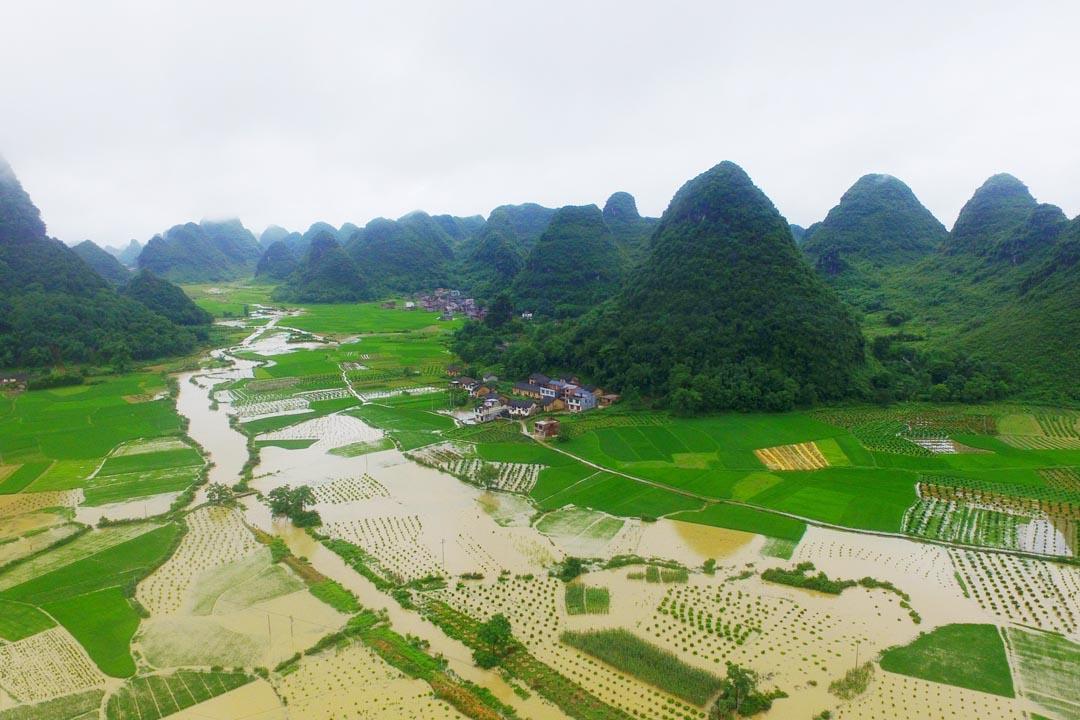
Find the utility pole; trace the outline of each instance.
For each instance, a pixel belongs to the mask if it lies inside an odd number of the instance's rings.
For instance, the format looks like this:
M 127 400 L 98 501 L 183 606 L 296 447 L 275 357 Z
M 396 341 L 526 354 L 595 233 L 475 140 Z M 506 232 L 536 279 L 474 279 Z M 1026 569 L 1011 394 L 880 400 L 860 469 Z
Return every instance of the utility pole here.
M 855 668 L 858 669 L 859 665 L 859 650 L 860 642 L 857 638 L 856 643 Z
M 445 550 L 445 541 L 446 543 L 445 537 L 441 540 L 442 552 L 442 561 L 444 572 L 448 574 L 446 563 Z

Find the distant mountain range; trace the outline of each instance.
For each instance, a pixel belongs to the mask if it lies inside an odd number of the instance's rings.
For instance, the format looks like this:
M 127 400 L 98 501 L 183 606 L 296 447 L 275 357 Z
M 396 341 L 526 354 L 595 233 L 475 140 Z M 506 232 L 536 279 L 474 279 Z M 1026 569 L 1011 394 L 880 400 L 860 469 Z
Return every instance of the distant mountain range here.
M 105 252 L 87 240 L 69 251 L 115 289 L 131 283 L 129 266 L 175 282 L 213 282 L 252 277 L 281 284 L 274 297 L 284 302 L 342 302 L 455 286 L 485 303 L 531 312 L 538 322 L 567 320 L 550 336 L 562 339 L 561 360 L 649 392 L 667 392 L 676 386 L 653 361 L 631 362 L 645 340 L 632 332 L 654 334 L 658 345 L 641 356 L 681 362 L 691 372 L 690 398 L 731 391 L 727 401 L 700 400 L 703 406 L 737 405 L 731 390 L 746 376 L 764 396 L 805 399 L 840 397 L 847 386 L 880 401 L 906 398 L 984 400 L 1016 395 L 1049 400 L 1080 400 L 1080 383 L 1062 381 L 1080 374 L 1080 219 L 1069 220 L 1058 207 L 1037 202 L 1022 182 L 1005 173 L 990 178 L 977 189 L 948 231 L 899 178 L 877 173 L 859 178 L 822 220 L 806 228 L 786 223 L 740 168 L 725 162 L 683 187 L 662 219 L 641 217 L 631 194 L 615 191 L 602 206 L 550 208 L 533 203 L 497 206 L 486 218 L 410 213 L 395 220 L 377 218 L 364 225 L 315 223 L 302 233 L 271 225 L 258 238 L 238 220 L 178 224 L 147 242 Z M 785 339 L 794 333 L 833 347 L 833 365 L 812 359 L 813 349 Z M 742 361 L 704 351 L 684 356 L 704 336 L 735 350 Z M 853 362 L 857 344 L 849 332 L 853 317 L 866 339 L 864 364 Z M 821 337 L 802 309 L 812 308 L 829 337 Z M 632 367 L 601 367 L 595 358 L 614 356 Z M 729 390 L 706 390 L 710 378 Z M 823 367 L 830 367 L 836 381 L 824 381 Z M 772 357 L 758 346 L 767 337 Z M 566 347 L 580 348 L 584 355 L 567 354 Z M 842 299 L 843 312 L 829 298 Z

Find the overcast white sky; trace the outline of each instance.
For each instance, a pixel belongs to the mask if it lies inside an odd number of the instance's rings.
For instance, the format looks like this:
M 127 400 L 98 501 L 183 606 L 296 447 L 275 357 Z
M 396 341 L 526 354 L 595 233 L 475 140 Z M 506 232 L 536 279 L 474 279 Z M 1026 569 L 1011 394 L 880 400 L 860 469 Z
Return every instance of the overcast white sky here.
M 806 224 L 819 220 L 861 174 L 883 171 L 901 177 L 948 227 L 974 189 L 990 174 L 1008 170 L 1027 183 L 1039 200 L 1061 205 L 1071 217 L 1080 212 L 1080 2 L 553 2 L 208 2 L 4 0 L 0 14 L 0 148 L 41 210 L 52 234 L 72 243 L 88 237 L 106 245 L 147 238 L 175 222 L 236 215 L 257 232 L 271 222 L 300 230 L 319 219 L 338 224 L 419 210 L 482 215 L 500 203 L 599 204 L 615 189 L 633 193 L 643 213 L 659 215 L 682 182 L 724 159 L 739 162 L 791 222 Z

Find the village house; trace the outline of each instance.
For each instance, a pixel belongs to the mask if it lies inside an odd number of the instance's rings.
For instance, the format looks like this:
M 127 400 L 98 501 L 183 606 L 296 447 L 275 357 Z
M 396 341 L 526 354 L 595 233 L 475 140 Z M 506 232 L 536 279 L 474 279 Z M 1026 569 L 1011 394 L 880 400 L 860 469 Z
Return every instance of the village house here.
M 488 397 L 481 404 L 474 409 L 474 418 L 477 423 L 486 423 L 508 414 L 508 409 L 498 397 Z
M 499 395 L 498 389 L 493 386 L 485 384 L 479 384 L 474 390 L 470 391 L 470 396 L 475 397 L 482 398 L 495 395 Z
M 534 385 L 543 387 L 546 386 L 551 379 L 547 376 L 540 373 L 531 373 L 528 378 L 528 383 Z
M 492 374 L 485 374 L 482 379 L 482 382 L 486 384 L 491 384 L 499 382 L 499 376 Z
M 539 406 L 534 400 L 528 399 L 518 399 L 510 399 L 508 404 L 510 417 L 515 418 L 527 418 L 539 412 Z
M 553 438 L 558 436 L 560 429 L 560 423 L 557 419 L 549 418 L 538 420 L 534 423 L 534 435 L 544 439 Z
M 599 407 L 604 408 L 609 407 L 620 400 L 620 396 L 617 394 L 610 393 L 608 394 L 603 394 L 597 399 Z
M 518 395 L 539 400 L 544 396 L 542 387 L 530 383 L 518 382 L 512 388 L 512 393 Z
M 452 377 L 456 377 L 460 376 L 463 369 L 462 367 L 456 364 L 451 364 L 446 367 L 446 372 L 448 376 Z
M 475 379 L 463 376 L 450 381 L 450 387 L 454 389 L 462 389 L 472 394 L 475 389 L 480 385 Z
M 555 397 L 545 396 L 540 399 L 540 406 L 544 412 L 557 412 L 565 409 L 565 403 L 560 397 Z
M 0 375 L 0 390 L 19 391 L 25 390 L 28 382 L 28 375 L 20 373 L 12 373 Z
M 597 399 L 592 393 L 584 390 L 578 390 L 566 398 L 566 408 L 571 412 L 581 412 L 593 409 L 597 406 Z

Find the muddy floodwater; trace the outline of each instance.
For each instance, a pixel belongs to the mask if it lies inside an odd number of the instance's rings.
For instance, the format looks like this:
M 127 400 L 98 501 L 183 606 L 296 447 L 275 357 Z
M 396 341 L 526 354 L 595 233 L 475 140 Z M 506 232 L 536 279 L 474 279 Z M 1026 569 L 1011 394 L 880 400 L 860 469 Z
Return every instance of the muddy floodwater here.
M 903 539 L 810 527 L 799 543 L 777 544 L 760 535 L 667 519 L 614 518 L 587 508 L 566 507 L 542 514 L 526 495 L 486 490 L 416 462 L 394 448 L 346 458 L 328 451 L 349 444 L 382 442 L 383 433 L 352 416 L 332 413 L 276 431 L 266 439 L 315 441 L 307 448 L 262 447 L 250 486 L 263 494 L 283 485 L 312 487 L 323 524 L 318 532 L 362 546 L 379 572 L 402 583 L 437 574 L 452 579 L 434 597 L 480 620 L 498 612 L 506 614 L 532 654 L 612 706 L 637 717 L 661 717 L 672 698 L 559 642 L 562 631 L 625 628 L 698 668 L 718 673 L 727 660 L 758 669 L 767 684 L 788 692 L 764 718 L 810 717 L 830 707 L 834 718 L 925 716 L 962 718 L 1022 717 L 1026 702 L 886 673 L 879 668 L 864 694 L 841 703 L 827 688 L 855 664 L 945 623 L 1003 623 L 998 607 L 973 596 L 962 584 L 951 549 Z M 536 693 L 523 700 L 499 673 L 476 668 L 470 650 L 414 611 L 405 609 L 305 532 L 273 517 L 257 496 L 247 496 L 241 507 L 246 523 L 282 538 L 293 553 L 355 593 L 365 607 L 385 611 L 395 631 L 423 639 L 460 677 L 486 687 L 525 718 L 541 720 L 566 716 Z M 183 375 L 177 408 L 190 422 L 189 433 L 213 461 L 210 481 L 233 485 L 248 457 L 246 437 L 230 427 L 227 393 L 211 408 L 216 385 L 226 380 L 253 376 L 256 363 L 235 358 L 236 349 L 214 353 L 231 366 Z M 276 690 L 299 695 L 296 703 L 321 717 L 372 704 L 396 716 L 456 717 L 456 711 L 430 698 L 426 687 L 402 676 L 377 686 L 361 681 L 381 662 L 363 650 L 338 658 L 355 680 L 335 698 L 312 696 L 298 684 L 311 672 L 339 673 L 329 659 L 316 660 Z M 563 596 L 566 586 L 548 574 L 552 566 L 570 554 L 603 560 L 618 556 L 675 560 L 691 571 L 681 579 L 647 581 L 644 564 L 592 570 L 577 582 L 608 592 L 603 611 L 571 615 Z M 896 592 L 856 587 L 832 596 L 762 581 L 761 571 L 806 561 L 833 578 L 874 578 L 890 582 L 908 594 L 922 621 L 916 623 Z M 224 695 L 177 717 L 229 717 L 243 706 L 254 719 L 287 717 L 269 685 L 261 681 Z M 239 346 L 271 356 L 305 347 L 287 344 L 275 314 Z M 720 622 L 738 628 L 739 642 L 720 634 Z M 303 621 L 304 609 L 295 604 L 282 612 Z M 701 571 L 706 560 L 715 561 L 715 574 Z

